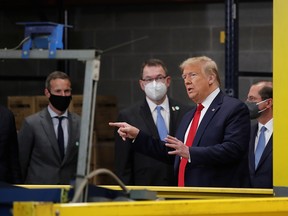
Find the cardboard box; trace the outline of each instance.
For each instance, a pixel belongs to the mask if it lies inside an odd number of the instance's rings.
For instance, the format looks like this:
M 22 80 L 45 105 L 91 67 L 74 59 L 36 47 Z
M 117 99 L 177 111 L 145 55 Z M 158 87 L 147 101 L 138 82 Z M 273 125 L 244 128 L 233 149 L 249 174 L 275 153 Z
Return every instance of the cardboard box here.
M 76 113 L 81 116 L 82 112 L 83 99 L 83 95 L 72 95 L 72 102 L 71 100 L 72 107 L 71 111 L 72 111 Z
M 93 143 L 91 151 L 90 172 L 97 169 L 104 168 L 105 168 L 113 172 L 114 172 L 114 141 L 97 141 L 97 143 Z M 89 182 L 97 185 L 99 184 L 106 185 L 111 185 L 117 183 L 110 175 L 99 175 L 95 177 L 93 177 Z
M 96 103 L 96 111 L 95 115 L 94 126 L 98 140 L 114 140 L 114 127 L 109 126 L 108 123 L 111 122 L 116 121 L 118 116 L 117 100 L 115 96 L 97 96 Z
M 48 106 L 49 102 L 48 98 L 44 95 L 42 96 L 34 96 L 35 102 L 35 112 L 38 112 L 42 110 L 43 109 Z
M 114 139 L 114 128 L 109 126 L 108 123 L 111 121 L 116 121 L 118 116 L 117 101 L 116 97 L 114 96 L 97 95 L 96 98 L 96 106 L 94 122 L 94 130 L 96 131 L 97 139 L 100 140 L 110 140 Z M 73 112 L 74 112 L 80 115 L 82 114 L 83 99 L 83 95 L 73 95 L 72 98 L 73 108 Z
M 20 129 L 24 119 L 26 117 L 35 113 L 35 101 L 33 96 L 8 96 L 7 100 L 8 107 L 13 113 L 15 117 L 16 129 L 18 130 Z

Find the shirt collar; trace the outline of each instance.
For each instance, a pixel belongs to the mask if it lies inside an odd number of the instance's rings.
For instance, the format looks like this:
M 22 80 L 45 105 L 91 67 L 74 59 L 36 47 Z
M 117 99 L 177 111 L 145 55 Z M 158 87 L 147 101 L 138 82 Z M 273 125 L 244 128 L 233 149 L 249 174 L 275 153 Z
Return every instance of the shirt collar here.
M 48 107 L 48 111 L 51 117 L 51 118 L 58 117 L 58 114 L 53 111 L 50 107 L 49 105 Z M 67 118 L 68 118 L 68 111 L 67 110 L 60 116 L 63 116 Z
M 169 107 L 169 103 L 168 98 L 166 95 L 165 99 L 162 104 L 160 104 L 166 112 L 169 112 L 170 111 Z M 151 100 L 147 97 L 146 96 L 146 100 L 151 111 L 152 112 L 155 110 L 156 106 L 159 106 L 156 104 Z
M 208 97 L 201 103 L 204 107 L 205 108 L 207 109 L 211 104 L 220 91 L 220 88 L 216 88 L 212 93 L 211 92 L 209 96 L 208 94 Z
M 271 119 L 264 125 L 259 122 L 258 123 L 258 132 L 261 130 L 262 126 L 265 126 L 266 128 L 269 132 L 273 132 L 273 118 Z

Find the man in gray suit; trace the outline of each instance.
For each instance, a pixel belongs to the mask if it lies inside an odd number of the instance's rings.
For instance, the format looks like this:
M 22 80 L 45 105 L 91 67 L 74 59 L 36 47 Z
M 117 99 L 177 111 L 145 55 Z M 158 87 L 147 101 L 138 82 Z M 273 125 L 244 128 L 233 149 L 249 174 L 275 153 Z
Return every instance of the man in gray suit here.
M 19 158 L 23 177 L 25 184 L 70 184 L 70 181 L 75 178 L 77 165 L 78 145 L 80 134 L 80 117 L 74 113 L 70 113 L 67 109 L 72 98 L 71 93 L 71 82 L 69 76 L 65 73 L 58 71 L 53 72 L 47 77 L 44 91 L 46 96 L 49 100 L 49 105 L 41 111 L 26 118 L 18 134 L 19 150 Z

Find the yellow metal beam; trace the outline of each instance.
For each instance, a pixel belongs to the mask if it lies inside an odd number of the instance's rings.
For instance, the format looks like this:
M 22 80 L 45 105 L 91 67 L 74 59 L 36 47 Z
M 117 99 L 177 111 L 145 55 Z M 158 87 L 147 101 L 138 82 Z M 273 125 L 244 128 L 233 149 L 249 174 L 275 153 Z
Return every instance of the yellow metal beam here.
M 121 216 L 175 216 L 221 216 L 225 215 L 234 216 L 257 216 L 261 215 L 278 216 L 288 216 L 288 198 L 249 198 L 247 199 L 223 199 L 195 200 L 161 201 L 149 201 L 127 202 L 113 202 L 91 203 L 68 204 L 36 203 L 25 203 L 25 206 L 21 203 L 14 203 L 13 214 L 15 216 L 53 216 L 57 215 L 64 216 L 76 216 L 80 215 L 87 216 L 93 216 L 97 215 L 106 216 L 114 215 Z M 25 207 L 29 209 L 29 214 L 23 214 L 23 212 L 28 212 Z
M 154 186 L 125 186 L 130 190 L 142 190 L 144 189 L 157 192 L 157 197 L 167 199 L 202 199 L 237 198 L 243 197 L 244 198 L 270 197 L 274 196 L 272 189 L 265 189 L 243 188 L 223 188 L 201 187 L 181 187 L 183 188 L 176 187 Z M 63 193 L 65 196 L 72 187 L 68 185 L 17 185 L 19 186 L 31 189 L 37 189 L 52 188 L 52 189 L 56 188 L 63 189 Z M 121 186 L 109 185 L 99 185 L 99 187 L 107 188 L 113 190 L 121 190 Z
M 146 189 L 150 191 L 154 191 L 157 192 L 157 198 L 174 199 L 214 199 L 233 198 L 237 198 L 244 197 L 242 198 L 270 197 L 274 196 L 272 189 L 263 189 L 241 188 L 229 188 L 195 187 L 185 187 L 181 188 L 177 187 L 149 186 L 126 186 L 130 190 L 139 190 Z M 108 188 L 114 190 L 121 190 L 120 186 L 104 185 L 102 187 Z
M 35 216 L 39 215 L 44 216 L 50 216 L 55 215 L 53 211 L 53 203 L 45 202 L 47 203 L 33 202 L 16 202 L 14 203 L 13 204 L 13 216 L 17 215 L 20 216 Z
M 69 185 L 33 185 L 23 184 L 19 184 L 15 186 L 17 186 L 31 189 L 50 189 L 48 188 L 55 189 L 63 189 L 70 190 L 71 188 L 71 186 Z
M 273 104 L 274 125 L 273 136 L 273 177 L 274 187 L 287 187 L 288 185 L 288 139 L 288 131 L 287 122 L 285 117 L 283 118 L 288 112 L 288 91 L 287 87 L 288 81 L 288 63 L 287 65 L 288 57 L 288 12 L 287 14 L 288 6 L 288 0 L 274 0 L 273 3 L 273 86 L 274 90 L 273 99 L 274 103 Z

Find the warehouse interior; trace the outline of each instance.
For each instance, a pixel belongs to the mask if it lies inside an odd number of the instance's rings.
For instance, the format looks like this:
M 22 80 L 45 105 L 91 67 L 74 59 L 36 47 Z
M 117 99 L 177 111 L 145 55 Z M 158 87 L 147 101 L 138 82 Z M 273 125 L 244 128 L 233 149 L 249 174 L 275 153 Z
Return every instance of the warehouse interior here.
M 100 74 L 97 90 L 97 95 L 108 97 L 111 109 L 104 110 L 111 113 L 100 116 L 111 116 L 110 121 L 115 120 L 118 111 L 138 101 L 143 95 L 138 83 L 139 79 L 140 67 L 143 61 L 149 58 L 159 58 L 166 62 L 169 73 L 173 79 L 169 91 L 169 95 L 184 103 L 193 104 L 186 94 L 180 72 L 179 65 L 183 59 L 195 55 L 207 55 L 215 59 L 218 65 L 223 89 L 225 89 L 225 45 L 221 40 L 221 32 L 225 32 L 225 1 L 214 0 L 166 1 L 110 1 L 46 1 L 42 0 L 25 4 L 21 1 L 2 1 L 0 11 L 1 49 L 16 47 L 24 38 L 24 26 L 16 23 L 23 22 L 46 22 L 65 23 L 73 27 L 66 29 L 63 41 L 65 49 L 93 49 L 103 51 L 101 55 Z M 238 99 L 245 100 L 251 84 L 260 79 L 272 80 L 272 1 L 264 1 L 239 1 L 239 71 L 237 79 L 238 83 Z M 44 80 L 49 73 L 57 69 L 64 71 L 69 74 L 72 80 L 73 95 L 82 95 L 83 91 L 85 64 L 80 61 L 57 61 L 41 60 L 21 61 L 13 59 L 0 61 L 0 104 L 8 105 L 9 96 L 44 96 Z M 113 139 L 113 133 L 111 128 L 103 126 L 100 139 L 108 141 Z M 27 109 L 19 118 L 18 128 L 20 127 L 23 117 L 39 110 L 44 105 L 38 100 L 40 104 L 35 108 Z M 73 101 L 79 109 L 79 99 L 75 96 Z M 26 103 L 30 103 L 32 99 L 30 97 Z M 101 119 L 106 122 L 110 119 Z
M 187 96 L 183 84 L 179 67 L 180 62 L 190 56 L 201 55 L 207 55 L 213 58 L 218 64 L 223 90 L 227 90 L 225 52 L 227 52 L 222 36 L 226 29 L 225 1 L 213 0 L 163 0 L 151 1 L 147 0 L 129 1 L 102 0 L 62 1 L 51 0 L 33 1 L 25 3 L 19 0 L 0 2 L 0 49 L 11 50 L 19 45 L 24 38 L 24 28 L 18 22 L 49 22 L 64 23 L 72 26 L 65 29 L 63 41 L 66 50 L 96 50 L 100 57 L 99 80 L 97 84 L 96 108 L 93 134 L 89 134 L 93 139 L 92 154 L 97 154 L 91 162 L 91 169 L 100 168 L 106 168 L 113 171 L 114 163 L 112 155 L 114 150 L 114 129 L 108 126 L 108 122 L 116 120 L 118 111 L 138 101 L 143 95 L 138 83 L 141 63 L 148 58 L 159 58 L 166 62 L 172 79 L 169 95 L 178 98 L 182 102 L 193 105 Z M 13 110 L 19 128 L 24 117 L 37 111 L 47 104 L 43 95 L 45 77 L 54 70 L 64 70 L 72 78 L 73 96 L 71 110 L 81 115 L 82 113 L 84 83 L 87 66 L 84 61 L 70 60 L 33 59 L 28 61 L 16 59 L 1 59 L 0 66 L 0 103 Z M 250 85 L 258 80 L 272 80 L 273 68 L 273 0 L 251 1 L 238 0 L 239 20 L 237 54 L 238 58 L 235 90 L 239 99 L 245 101 Z M 52 208 L 55 213 L 59 208 L 63 215 L 77 214 L 76 211 L 83 211 L 87 216 L 93 213 L 81 207 L 74 212 L 68 207 L 51 205 L 47 207 L 35 207 L 36 211 L 41 211 L 46 208 Z M 273 191 L 269 190 L 249 191 L 234 191 L 244 197 L 262 196 L 267 197 L 273 196 Z M 134 205 L 151 216 L 158 207 L 159 215 L 175 215 L 174 211 L 167 213 L 163 210 L 168 206 L 159 207 L 152 205 L 151 212 L 143 207 Z M 112 185 L 116 183 L 107 176 L 101 176 L 93 183 Z M 266 205 L 269 201 L 262 202 L 244 200 L 248 207 L 254 202 L 260 208 Z M 219 195 L 219 191 L 211 189 L 209 193 L 222 198 L 232 191 L 225 191 Z M 188 190 L 180 193 L 187 193 L 192 197 L 206 197 L 196 193 L 204 191 L 194 189 L 190 195 Z M 231 212 L 232 207 L 228 207 L 234 201 L 230 200 L 218 201 Z M 20 203 L 15 215 L 28 207 Z M 120 214 L 127 214 L 124 206 L 115 206 L 120 209 Z M 195 205 L 189 201 L 185 201 L 177 206 Z M 108 214 L 111 208 L 104 206 L 103 214 Z M 211 206 L 211 203 L 194 203 L 199 206 Z M 214 207 L 217 216 L 224 212 Z M 167 189 L 169 195 L 164 194 L 165 199 L 172 194 L 171 190 Z M 273 203 L 270 208 L 281 208 Z M 198 211 L 198 215 L 204 215 L 209 214 Z M 159 193 L 160 189 L 151 188 Z M 281 213 L 288 211 L 282 208 Z M 113 185 L 107 187 L 115 189 Z M 179 204 L 171 203 L 176 206 Z

